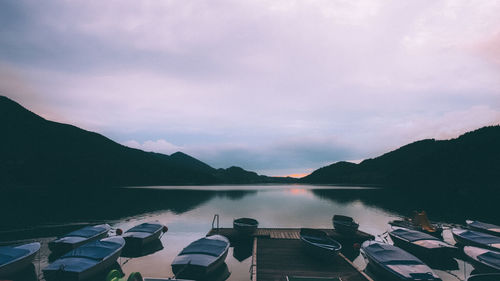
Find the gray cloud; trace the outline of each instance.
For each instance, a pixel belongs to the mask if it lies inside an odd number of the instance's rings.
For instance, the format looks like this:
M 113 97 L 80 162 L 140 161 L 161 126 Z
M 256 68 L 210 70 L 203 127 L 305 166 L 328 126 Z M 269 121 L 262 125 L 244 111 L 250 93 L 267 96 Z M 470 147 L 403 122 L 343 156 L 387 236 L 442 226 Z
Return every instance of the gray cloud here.
M 43 116 L 100 132 L 120 142 L 155 150 L 180 148 L 217 167 L 236 165 L 264 172 L 307 170 L 340 160 L 370 157 L 423 137 L 449 138 L 484 125 L 500 123 L 500 71 L 497 48 L 500 31 L 500 3 L 496 1 L 469 2 L 465 1 L 314 1 L 148 1 L 64 1 L 52 0 L 39 2 L 17 0 L 0 2 L 0 92 L 19 101 Z

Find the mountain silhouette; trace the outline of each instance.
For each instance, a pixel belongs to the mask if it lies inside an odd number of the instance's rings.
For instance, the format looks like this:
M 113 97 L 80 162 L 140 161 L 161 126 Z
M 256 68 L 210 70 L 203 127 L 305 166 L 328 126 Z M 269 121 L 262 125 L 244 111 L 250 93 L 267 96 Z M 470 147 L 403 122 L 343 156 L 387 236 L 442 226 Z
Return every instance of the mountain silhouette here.
M 412 143 L 378 157 L 365 160 L 358 164 L 346 162 L 339 162 L 316 170 L 299 181 L 304 183 L 354 184 L 394 186 L 402 187 L 407 186 L 417 186 L 421 187 L 441 185 L 446 186 L 471 186 L 481 187 L 485 186 L 496 187 L 500 184 L 500 125 L 485 127 L 466 133 L 455 139 L 447 140 L 426 139 Z
M 66 186 L 83 185 L 87 187 L 100 186 L 186 185 L 211 184 L 288 182 L 292 179 L 260 176 L 255 173 L 246 171 L 240 168 L 216 169 L 186 154 L 179 152 L 169 155 L 144 151 L 123 146 L 97 133 L 84 130 L 74 126 L 55 122 L 44 119 L 4 96 L 0 96 L 0 182 L 0 186 Z

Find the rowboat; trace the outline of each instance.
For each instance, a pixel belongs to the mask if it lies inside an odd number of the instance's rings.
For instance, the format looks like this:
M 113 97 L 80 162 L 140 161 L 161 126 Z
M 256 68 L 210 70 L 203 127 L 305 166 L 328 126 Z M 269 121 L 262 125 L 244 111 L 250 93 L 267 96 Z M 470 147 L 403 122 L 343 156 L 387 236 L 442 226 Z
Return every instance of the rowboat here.
M 500 251 L 500 237 L 499 237 L 484 233 L 465 229 L 454 228 L 452 231 L 453 236 L 456 242 L 464 246 L 473 246 L 488 249 L 495 251 Z
M 147 244 L 159 239 L 160 235 L 169 230 L 165 226 L 159 223 L 142 223 L 128 230 L 123 234 L 123 238 L 125 239 L 127 248 L 140 248 Z
M 500 252 L 493 251 L 481 248 L 470 246 L 464 247 L 464 252 L 467 257 L 471 262 L 477 271 L 485 273 L 492 272 L 500 272 Z
M 108 231 L 112 228 L 107 224 L 100 224 L 102 225 L 88 226 L 84 227 L 75 231 L 71 232 L 48 243 L 49 249 L 55 254 L 63 254 L 72 250 L 84 244 L 89 242 L 98 240 L 107 237 Z
M 125 244 L 125 240 L 121 237 L 117 236 L 106 238 L 88 243 L 73 250 L 64 255 L 57 260 L 50 264 L 42 270 L 45 280 L 50 281 L 57 280 L 72 281 L 89 279 L 89 278 L 98 274 L 104 270 L 107 269 L 116 262 Z
M 353 234 L 358 230 L 359 224 L 354 221 L 352 217 L 341 215 L 334 215 L 332 219 L 333 226 L 336 231 L 342 234 L 352 235 Z
M 202 279 L 216 271 L 221 266 L 222 266 L 227 255 L 230 244 L 228 239 L 221 235 L 213 235 L 199 239 L 193 242 L 183 249 L 177 256 L 172 263 L 172 270 L 176 277 L 180 278 L 195 279 Z
M 500 226 L 492 224 L 481 222 L 480 221 L 466 220 L 467 227 L 475 231 L 483 232 L 492 235 L 496 236 L 500 236 Z
M 368 265 L 373 271 L 377 275 L 385 280 L 411 280 L 442 281 L 426 264 L 424 264 L 421 260 L 407 252 L 395 246 L 389 244 L 373 241 L 365 241 L 361 247 L 361 252 L 368 261 Z
M 302 228 L 300 232 L 300 239 L 305 250 L 310 253 L 313 257 L 323 259 L 330 259 L 338 255 L 342 247 L 340 243 L 330 237 L 324 232 L 320 230 L 307 228 Z
M 257 229 L 258 225 L 259 224 L 257 220 L 250 218 L 238 218 L 233 221 L 233 228 L 239 232 L 241 234 L 251 234 Z
M 422 259 L 428 259 L 439 260 L 445 258 L 449 258 L 457 254 L 459 250 L 454 246 L 449 244 L 431 235 L 418 231 L 402 228 L 396 228 L 388 233 L 394 243 L 394 245 L 403 249 L 417 256 Z
M 17 246 L 4 246 L 0 247 L 0 277 L 5 277 L 14 274 L 27 267 L 33 260 L 36 254 L 40 249 L 40 243 L 36 242 Z

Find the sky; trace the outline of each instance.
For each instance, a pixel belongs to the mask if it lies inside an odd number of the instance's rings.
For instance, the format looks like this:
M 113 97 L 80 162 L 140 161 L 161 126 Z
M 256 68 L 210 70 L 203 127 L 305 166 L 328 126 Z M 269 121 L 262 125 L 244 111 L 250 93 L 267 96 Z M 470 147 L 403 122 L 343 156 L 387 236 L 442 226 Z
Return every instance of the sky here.
M 47 119 L 70 124 L 102 134 L 121 144 L 145 150 L 170 154 L 180 150 L 217 168 L 238 166 L 267 175 L 300 175 L 341 160 L 357 161 L 377 156 L 411 142 L 426 138 L 449 139 L 471 130 L 500 122 L 500 1 L 378 0 L 273 1 L 251 0 L 166 0 L 76 1 L 48 0 L 42 1 L 0 0 L 0 95 L 5 95 Z

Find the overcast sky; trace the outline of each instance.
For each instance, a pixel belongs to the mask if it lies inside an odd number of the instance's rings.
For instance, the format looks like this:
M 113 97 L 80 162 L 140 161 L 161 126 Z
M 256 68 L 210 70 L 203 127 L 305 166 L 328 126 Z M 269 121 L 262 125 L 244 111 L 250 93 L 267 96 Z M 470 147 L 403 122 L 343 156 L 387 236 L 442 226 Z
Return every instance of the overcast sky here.
M 500 1 L 458 1 L 414 0 L 318 1 L 200 0 L 42 1 L 0 0 L 0 94 L 13 99 L 43 117 L 98 132 L 122 144 L 147 150 L 170 154 L 176 151 L 185 152 L 217 168 L 235 165 L 267 175 L 301 174 L 340 160 L 358 160 L 376 156 L 413 141 L 425 138 L 447 139 L 480 127 L 500 123 Z

